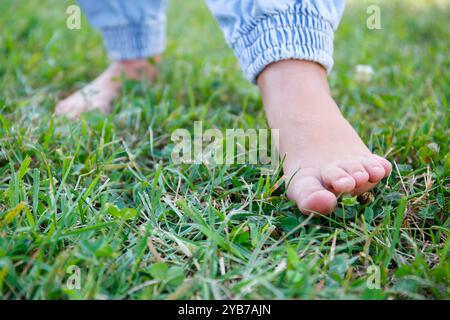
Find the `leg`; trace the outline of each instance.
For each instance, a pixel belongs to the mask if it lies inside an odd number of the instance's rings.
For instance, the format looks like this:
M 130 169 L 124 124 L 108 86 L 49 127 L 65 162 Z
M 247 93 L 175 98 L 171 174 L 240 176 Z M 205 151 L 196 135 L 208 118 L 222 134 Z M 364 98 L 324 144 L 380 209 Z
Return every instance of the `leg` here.
M 350 125 L 342 116 L 328 89 L 326 71 L 332 68 L 333 31 L 337 26 L 344 7 L 344 0 L 327 0 L 284 1 L 261 0 L 228 1 L 210 0 L 210 8 L 218 18 L 228 43 L 234 50 L 248 79 L 257 83 L 260 88 L 270 128 L 279 129 L 280 137 L 279 151 L 281 156 L 285 156 L 284 172 L 289 182 L 287 193 L 289 198 L 296 202 L 300 210 L 306 214 L 316 212 L 327 215 L 334 209 L 339 195 L 343 193 L 359 194 L 370 189 L 391 171 L 391 166 L 388 161 L 371 153 Z
M 85 0 L 78 0 L 93 26 L 99 30 L 102 34 L 109 57 L 112 61 L 109 67 L 93 81 L 58 104 L 55 111 L 55 115 L 65 115 L 71 118 L 76 118 L 82 113 L 94 109 L 98 109 L 105 113 L 110 111 L 112 101 L 120 94 L 122 76 L 129 79 L 143 81 L 153 81 L 157 72 L 156 68 L 147 61 L 147 57 L 155 57 L 157 61 L 165 46 L 165 32 L 167 0 L 136 0 L 132 1 L 118 0 L 101 0 L 97 1 Z

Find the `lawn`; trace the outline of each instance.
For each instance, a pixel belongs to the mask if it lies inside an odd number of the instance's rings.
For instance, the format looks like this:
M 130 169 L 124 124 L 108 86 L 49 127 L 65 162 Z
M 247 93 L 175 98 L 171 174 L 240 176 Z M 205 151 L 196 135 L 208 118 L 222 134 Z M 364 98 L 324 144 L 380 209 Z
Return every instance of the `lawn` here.
M 202 1 L 171 1 L 167 50 L 162 61 L 160 77 L 152 87 L 129 81 L 110 116 L 93 112 L 74 122 L 52 117 L 56 101 L 94 78 L 108 64 L 99 36 L 83 19 L 81 30 L 66 29 L 66 8 L 72 1 L 0 1 L 0 297 L 4 299 L 372 299 L 450 299 L 449 139 L 450 11 L 449 1 L 380 1 L 382 30 L 371 30 L 366 27 L 368 1 L 350 1 L 336 37 L 335 67 L 329 78 L 333 93 L 343 112 L 373 151 L 388 157 L 394 168 L 392 175 L 364 197 L 343 200 L 332 216 L 306 217 L 286 197 L 280 174 L 263 175 L 257 165 L 178 165 L 171 162 L 171 134 L 177 127 L 192 130 L 194 121 L 200 120 L 208 128 L 266 128 L 259 92 L 244 79 L 213 18 Z M 370 65 L 376 73 L 368 84 L 357 80 L 354 67 L 359 64 Z

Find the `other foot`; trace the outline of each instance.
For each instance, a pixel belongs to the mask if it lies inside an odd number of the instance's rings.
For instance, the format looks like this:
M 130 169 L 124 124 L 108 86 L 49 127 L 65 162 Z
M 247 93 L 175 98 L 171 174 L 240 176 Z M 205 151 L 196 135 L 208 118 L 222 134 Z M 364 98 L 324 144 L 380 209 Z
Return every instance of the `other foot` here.
M 114 99 L 118 97 L 122 84 L 122 76 L 128 79 L 142 81 L 153 81 L 157 73 L 156 67 L 152 65 L 145 60 L 131 60 L 129 61 L 118 61 L 114 62 L 101 74 L 93 81 L 78 91 L 58 103 L 55 110 L 55 115 L 64 115 L 71 119 L 75 119 L 85 112 L 97 109 L 104 113 L 109 113 L 111 110 L 111 106 Z

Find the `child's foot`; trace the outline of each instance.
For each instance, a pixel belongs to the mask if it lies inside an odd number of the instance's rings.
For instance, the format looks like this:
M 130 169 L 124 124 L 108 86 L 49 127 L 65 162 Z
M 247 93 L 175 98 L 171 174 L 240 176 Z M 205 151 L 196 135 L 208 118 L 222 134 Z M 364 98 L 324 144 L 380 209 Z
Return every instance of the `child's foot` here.
M 119 95 L 121 88 L 121 83 L 122 75 L 127 79 L 142 81 L 153 81 L 157 73 L 156 67 L 152 65 L 145 60 L 131 60 L 129 61 L 118 61 L 114 62 L 99 76 L 93 81 L 80 90 L 59 102 L 55 110 L 55 115 L 65 115 L 69 118 L 73 119 L 85 112 L 97 109 L 104 113 L 110 113 L 112 101 Z
M 330 96 L 325 71 L 319 64 L 298 60 L 286 60 L 269 65 L 258 78 L 258 84 L 261 90 L 269 124 L 271 128 L 279 129 L 280 141 L 279 150 L 281 158 L 285 155 L 284 172 L 289 182 L 287 193 L 288 197 L 297 203 L 300 210 L 307 214 L 315 212 L 326 214 L 332 212 L 337 202 L 337 196 L 344 194 L 361 194 L 372 188 L 382 179 L 391 173 L 391 163 L 385 159 L 371 153 L 351 126 L 341 114 L 336 104 Z

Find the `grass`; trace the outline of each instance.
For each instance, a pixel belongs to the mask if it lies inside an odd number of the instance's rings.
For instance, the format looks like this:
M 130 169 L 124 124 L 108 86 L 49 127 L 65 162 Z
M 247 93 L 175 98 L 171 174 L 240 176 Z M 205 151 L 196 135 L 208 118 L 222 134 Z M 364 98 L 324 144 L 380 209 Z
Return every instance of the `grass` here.
M 332 216 L 312 218 L 301 215 L 292 202 L 287 201 L 278 175 L 262 176 L 257 166 L 232 166 L 176 165 L 170 162 L 171 134 L 176 128 L 192 129 L 194 120 L 202 120 L 205 128 L 266 128 L 266 123 L 257 89 L 245 81 L 214 20 L 201 2 L 174 0 L 170 9 L 168 45 L 157 84 L 149 87 L 129 82 L 112 115 L 88 114 L 80 121 L 72 123 L 51 116 L 58 97 L 80 87 L 97 74 L 108 64 L 98 36 L 83 19 L 82 30 L 68 30 L 65 26 L 67 1 L 19 1 L 6 0 L 0 3 L 0 294 L 3 299 L 218 299 L 230 298 L 257 299 L 450 299 L 449 229 L 449 74 L 449 7 L 447 1 L 380 1 L 382 30 L 366 29 L 366 3 L 350 1 L 336 38 L 335 67 L 330 77 L 332 90 L 343 111 L 373 151 L 386 155 L 394 164 L 393 174 L 364 199 L 343 201 Z M 356 64 L 369 64 L 375 69 L 375 78 L 365 86 L 354 79 Z M 65 285 L 75 274 L 72 265 L 79 268 L 81 289 L 70 289 Z M 378 276 L 380 280 L 379 288 L 372 286 Z

